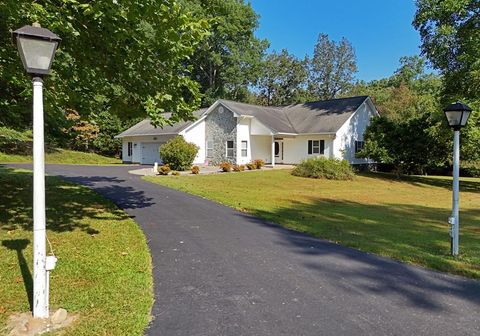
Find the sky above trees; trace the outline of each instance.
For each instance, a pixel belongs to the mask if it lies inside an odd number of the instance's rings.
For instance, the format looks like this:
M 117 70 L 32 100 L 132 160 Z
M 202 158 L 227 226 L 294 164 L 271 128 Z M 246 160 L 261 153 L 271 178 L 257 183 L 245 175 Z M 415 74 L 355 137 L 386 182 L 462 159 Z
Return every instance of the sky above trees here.
M 356 78 L 367 81 L 391 76 L 398 67 L 401 56 L 420 54 L 419 46 L 421 43 L 419 34 L 412 26 L 416 8 L 413 0 L 396 0 L 392 1 L 378 0 L 361 1 L 355 0 L 279 0 L 274 2 L 262 0 L 252 0 L 251 5 L 260 16 L 260 24 L 256 34 L 259 38 L 267 38 L 270 42 L 270 50 L 279 51 L 284 48 L 301 59 L 306 55 L 311 56 L 319 33 L 325 33 L 338 42 L 343 37 L 350 41 L 355 50 L 357 58 L 358 72 Z

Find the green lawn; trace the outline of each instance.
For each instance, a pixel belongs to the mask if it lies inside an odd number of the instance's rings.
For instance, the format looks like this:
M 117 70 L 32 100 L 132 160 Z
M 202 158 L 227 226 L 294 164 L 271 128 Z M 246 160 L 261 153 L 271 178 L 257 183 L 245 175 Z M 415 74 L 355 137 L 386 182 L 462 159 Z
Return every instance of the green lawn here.
M 411 263 L 480 279 L 480 179 L 462 179 L 460 201 L 461 217 L 460 256 L 456 259 L 449 256 L 450 245 L 447 220 L 451 210 L 451 179 L 440 177 L 406 177 L 401 180 L 386 174 L 369 174 L 358 176 L 352 181 L 317 180 L 292 176 L 288 170 L 267 171 L 174 177 L 146 177 L 145 179 L 159 184 L 205 197 L 235 208 L 272 221 L 286 227 L 359 249 Z
M 142 335 L 150 319 L 150 312 L 153 301 L 151 259 L 144 235 L 139 227 L 123 212 L 97 194 L 84 187 L 72 184 L 56 178 L 48 177 L 46 186 L 47 218 L 47 234 L 58 259 L 57 268 L 51 272 L 51 293 L 50 297 L 51 309 L 64 308 L 79 315 L 78 320 L 64 333 L 70 335 Z M 32 224 L 32 177 L 31 172 L 0 167 L 0 335 L 9 316 L 16 312 L 29 311 L 32 292 L 32 247 L 33 243 Z
M 57 164 L 120 164 L 121 160 L 114 158 L 102 156 L 94 153 L 88 153 L 69 150 L 63 149 L 56 149 L 55 151 L 46 154 L 46 163 Z M 0 152 L 0 163 L 27 163 L 32 161 L 32 156 L 27 155 L 23 155 L 7 154 Z

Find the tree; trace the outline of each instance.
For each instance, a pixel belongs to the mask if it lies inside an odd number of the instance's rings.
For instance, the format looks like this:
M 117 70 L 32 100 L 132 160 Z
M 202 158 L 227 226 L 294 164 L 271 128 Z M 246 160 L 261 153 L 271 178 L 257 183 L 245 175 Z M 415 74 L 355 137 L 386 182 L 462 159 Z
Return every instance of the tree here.
M 200 83 L 202 93 L 204 93 L 203 105 L 208 106 L 219 98 L 231 99 L 241 101 L 245 101 L 251 98 L 248 88 L 255 84 L 260 74 L 262 58 L 265 50 L 268 46 L 268 42 L 255 37 L 254 32 L 258 25 L 258 16 L 254 11 L 249 3 L 246 4 L 243 0 L 185 0 L 181 2 L 198 17 L 208 19 L 211 25 L 211 33 L 196 50 L 189 63 L 192 67 L 192 78 Z
M 305 87 L 307 76 L 306 60 L 303 61 L 288 53 L 287 49 L 283 49 L 280 53 L 273 52 L 267 56 L 263 63 L 262 69 L 262 74 L 256 86 L 259 92 L 258 94 L 260 103 L 264 105 L 284 105 L 298 102 L 302 97 Z
M 11 31 L 25 24 L 37 21 L 60 36 L 62 40 L 54 62 L 51 76 L 46 77 L 45 106 L 47 117 L 48 129 L 56 128 L 64 121 L 65 109 L 74 109 L 85 119 L 92 113 L 107 111 L 123 117 L 148 114 L 155 126 L 193 117 L 191 111 L 198 107 L 200 100 L 200 92 L 198 84 L 190 78 L 189 68 L 185 63 L 208 32 L 208 24 L 206 20 L 192 17 L 185 9 L 172 0 L 91 1 L 64 0 L 60 2 L 53 0 L 36 1 L 18 0 L 5 0 L 0 3 L 0 109 L 0 123 L 26 128 L 30 121 L 31 83 L 24 74 L 17 52 L 11 42 Z M 164 111 L 172 112 L 171 120 L 165 120 Z
M 339 42 L 331 41 L 327 34 L 320 34 L 317 43 L 314 48 L 314 52 L 313 57 L 310 61 L 310 74 L 308 90 L 319 99 L 325 100 L 334 98 L 341 93 L 347 90 L 351 85 L 357 70 L 355 53 L 353 48 L 349 41 L 344 38 Z
M 372 120 L 364 135 L 365 143 L 364 147 L 357 155 L 364 158 L 369 158 L 379 162 L 393 165 L 398 174 L 408 173 L 409 174 L 423 174 L 427 168 L 439 167 L 444 165 L 448 158 L 448 142 L 445 137 L 440 134 L 438 125 L 441 121 L 431 116 L 425 115 L 420 115 L 407 120 L 399 121 L 395 122 L 384 117 L 379 117 Z
M 473 100 L 480 99 L 480 0 L 417 0 L 417 9 L 413 23 L 414 27 L 420 32 L 422 43 L 422 51 L 433 65 L 437 69 L 443 74 L 445 82 L 445 95 L 448 100 L 459 98 Z

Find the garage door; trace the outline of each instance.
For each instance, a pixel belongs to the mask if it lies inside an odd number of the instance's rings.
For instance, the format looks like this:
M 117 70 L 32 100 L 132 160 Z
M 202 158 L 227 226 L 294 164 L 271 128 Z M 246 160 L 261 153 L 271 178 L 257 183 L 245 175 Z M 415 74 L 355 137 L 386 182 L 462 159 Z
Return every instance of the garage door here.
M 154 162 L 162 163 L 161 162 L 161 161 L 159 153 L 159 147 L 164 143 L 156 142 L 145 142 L 147 143 L 142 143 L 142 164 L 154 164 Z

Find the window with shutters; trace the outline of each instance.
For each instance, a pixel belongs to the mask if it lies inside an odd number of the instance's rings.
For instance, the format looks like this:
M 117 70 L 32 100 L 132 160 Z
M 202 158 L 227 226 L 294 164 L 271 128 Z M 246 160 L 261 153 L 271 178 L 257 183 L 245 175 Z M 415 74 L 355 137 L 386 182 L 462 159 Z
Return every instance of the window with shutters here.
M 309 155 L 320 154 L 324 154 L 325 145 L 325 141 L 323 140 L 308 140 L 308 153 Z

